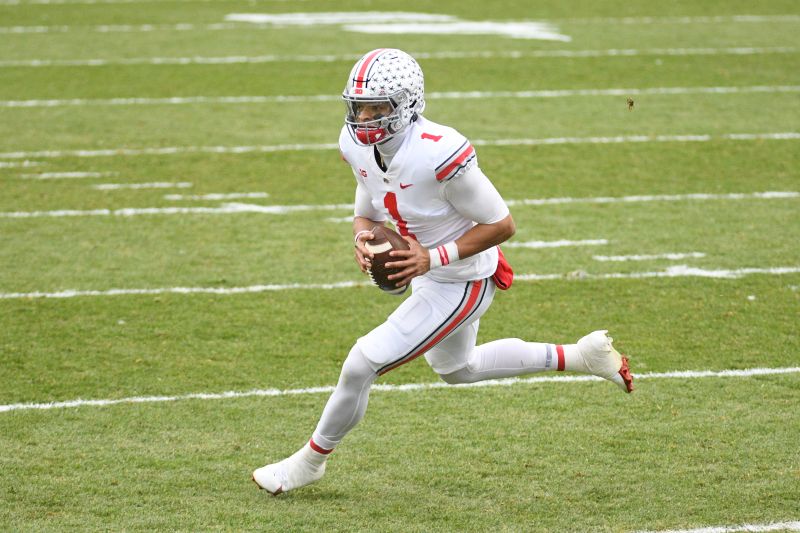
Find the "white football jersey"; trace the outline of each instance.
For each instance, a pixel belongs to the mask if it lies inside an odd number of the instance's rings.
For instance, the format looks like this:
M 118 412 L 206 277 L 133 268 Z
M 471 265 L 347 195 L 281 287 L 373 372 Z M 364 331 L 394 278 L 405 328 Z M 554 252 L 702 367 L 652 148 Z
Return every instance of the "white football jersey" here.
M 360 212 L 357 204 L 355 215 L 377 220 L 391 219 L 400 235 L 413 237 L 423 246 L 430 249 L 454 241 L 474 226 L 476 222 L 461 215 L 445 197 L 444 184 L 460 175 L 469 166 L 477 164 L 477 156 L 471 143 L 462 135 L 452 128 L 429 121 L 420 116 L 416 121 L 410 124 L 401 145 L 385 173 L 375 160 L 374 147 L 360 145 L 353 141 L 345 126 L 341 131 L 339 145 L 343 159 L 350 164 L 360 186 L 369 193 L 372 208 L 371 212 Z M 495 273 L 498 261 L 497 247 L 492 247 L 478 254 L 432 270 L 425 275 L 439 281 L 468 281 L 486 278 Z

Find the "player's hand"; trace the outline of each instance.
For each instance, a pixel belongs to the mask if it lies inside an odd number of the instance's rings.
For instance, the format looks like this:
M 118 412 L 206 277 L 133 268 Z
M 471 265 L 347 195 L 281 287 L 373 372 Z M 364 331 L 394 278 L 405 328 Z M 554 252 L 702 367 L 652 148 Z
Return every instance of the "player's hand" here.
M 374 234 L 369 231 L 364 231 L 359 233 L 355 241 L 354 251 L 355 259 L 362 273 L 367 273 L 367 271 L 371 266 L 371 261 L 374 256 L 374 254 L 370 252 L 365 248 L 364 243 L 375 238 Z
M 386 268 L 398 268 L 402 271 L 387 277 L 391 280 L 397 280 L 396 286 L 401 287 L 407 285 L 415 277 L 423 275 L 430 270 L 430 255 L 428 250 L 420 245 L 417 241 L 409 237 L 403 237 L 410 246 L 410 250 L 394 250 L 390 252 L 390 256 L 398 260 L 386 263 Z

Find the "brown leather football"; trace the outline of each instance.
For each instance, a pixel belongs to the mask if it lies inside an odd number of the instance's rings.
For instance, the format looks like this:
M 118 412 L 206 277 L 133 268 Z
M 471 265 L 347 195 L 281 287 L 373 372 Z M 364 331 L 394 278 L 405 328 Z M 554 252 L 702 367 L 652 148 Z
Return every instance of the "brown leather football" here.
M 388 254 L 393 250 L 407 250 L 411 248 L 400 234 L 385 226 L 375 226 L 371 231 L 376 238 L 365 242 L 365 247 L 374 254 L 371 267 L 368 272 L 372 280 L 381 290 L 394 295 L 403 294 L 409 286 L 398 287 L 394 284 L 399 280 L 389 280 L 387 276 L 397 273 L 401 269 L 386 268 L 385 263 L 403 259 L 392 257 Z

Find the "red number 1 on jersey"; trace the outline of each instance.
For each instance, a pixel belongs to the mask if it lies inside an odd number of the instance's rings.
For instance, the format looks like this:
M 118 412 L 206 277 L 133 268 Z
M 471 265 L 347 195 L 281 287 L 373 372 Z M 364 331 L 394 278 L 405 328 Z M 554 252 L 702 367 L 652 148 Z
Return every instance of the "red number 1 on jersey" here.
M 408 231 L 407 226 L 407 221 L 404 220 L 398 211 L 397 198 L 395 192 L 387 192 L 384 198 L 384 205 L 395 221 L 399 233 L 403 236 L 409 236 L 414 239 L 417 240 L 416 236 Z

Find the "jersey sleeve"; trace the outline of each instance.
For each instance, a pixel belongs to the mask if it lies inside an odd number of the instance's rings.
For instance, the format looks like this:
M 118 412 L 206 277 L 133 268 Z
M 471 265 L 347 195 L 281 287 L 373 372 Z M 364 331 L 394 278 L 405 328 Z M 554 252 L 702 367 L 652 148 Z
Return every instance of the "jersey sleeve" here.
M 474 148 L 470 142 L 465 137 L 454 130 L 450 130 L 451 134 L 443 136 L 442 140 L 443 144 L 438 152 L 435 162 L 435 175 L 437 182 L 444 183 L 460 175 L 468 168 L 476 164 L 477 160 L 477 156 Z
M 491 224 L 501 221 L 509 215 L 509 209 L 500 194 L 489 179 L 478 166 L 474 165 L 463 172 L 458 178 L 445 184 L 445 197 L 462 216 L 480 224 Z
M 356 188 L 355 197 L 354 216 L 363 217 L 378 222 L 386 221 L 387 217 L 381 212 L 374 208 L 371 197 L 366 189 L 363 185 L 359 184 Z
M 340 155 L 341 159 L 352 166 L 348 157 L 348 153 L 351 149 L 351 140 L 349 136 L 344 127 L 340 132 L 338 143 Z

